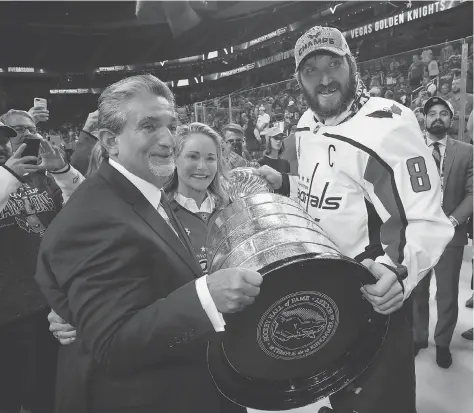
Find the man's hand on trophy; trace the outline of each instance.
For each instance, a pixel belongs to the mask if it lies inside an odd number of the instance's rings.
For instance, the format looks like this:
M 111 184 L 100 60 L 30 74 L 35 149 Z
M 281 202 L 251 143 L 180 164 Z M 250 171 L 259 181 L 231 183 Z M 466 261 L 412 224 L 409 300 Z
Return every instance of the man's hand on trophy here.
M 224 313 L 234 313 L 242 310 L 247 306 L 253 303 L 255 299 L 260 293 L 260 288 L 263 278 L 258 272 L 246 269 L 238 268 L 231 268 L 219 270 L 207 276 L 207 283 L 210 294 L 219 312 Z
M 282 185 L 282 174 L 274 169 L 268 166 L 268 165 L 264 165 L 258 169 L 256 169 L 255 174 L 260 176 L 267 180 L 272 187 L 276 190 L 280 189 Z
M 381 314 L 387 315 L 392 313 L 402 307 L 403 303 L 403 292 L 402 287 L 397 278 L 396 274 L 386 267 L 385 266 L 370 259 L 367 259 L 361 262 L 365 266 L 371 271 L 378 280 L 375 284 L 362 286 L 361 291 L 364 296 L 372 305 L 375 311 Z

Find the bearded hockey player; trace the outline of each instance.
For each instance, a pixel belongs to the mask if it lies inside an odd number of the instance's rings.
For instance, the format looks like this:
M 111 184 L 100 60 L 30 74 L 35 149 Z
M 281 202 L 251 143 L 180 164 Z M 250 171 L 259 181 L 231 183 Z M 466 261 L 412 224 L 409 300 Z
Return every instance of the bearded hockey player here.
M 360 291 L 378 313 L 391 314 L 390 327 L 384 344 L 374 363 L 354 383 L 330 397 L 333 409 L 338 413 L 415 413 L 415 374 L 411 291 L 437 262 L 454 233 L 454 227 L 442 211 L 440 182 L 435 163 L 425 143 L 415 115 L 407 108 L 393 101 L 370 96 L 358 76 L 356 64 L 344 36 L 337 29 L 326 27 L 313 27 L 298 40 L 295 47 L 296 77 L 310 108 L 301 116 L 296 133 L 298 179 L 292 179 L 265 166 L 258 170 L 273 186 L 289 194 L 291 185 L 297 183 L 297 195 L 299 202 L 338 246 L 342 253 L 363 263 L 373 272 L 378 280 L 377 284 L 364 286 Z

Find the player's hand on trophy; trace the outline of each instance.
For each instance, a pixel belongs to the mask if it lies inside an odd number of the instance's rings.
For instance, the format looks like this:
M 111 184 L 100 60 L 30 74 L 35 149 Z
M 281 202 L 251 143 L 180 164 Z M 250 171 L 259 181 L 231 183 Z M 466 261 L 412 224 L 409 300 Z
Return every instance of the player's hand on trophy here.
M 272 168 L 267 165 L 263 165 L 263 166 L 256 170 L 255 174 L 260 176 L 267 180 L 272 187 L 276 190 L 280 189 L 282 185 L 283 180 L 282 175 L 281 173 Z
M 375 284 L 362 286 L 361 291 L 364 296 L 372 305 L 375 311 L 381 314 L 387 315 L 392 313 L 402 307 L 403 303 L 403 290 L 401 285 L 397 278 L 396 274 L 383 265 L 370 259 L 366 259 L 361 263 L 367 267 L 378 280 Z
M 219 270 L 207 276 L 207 283 L 209 291 L 218 311 L 222 313 L 234 313 L 242 310 L 247 306 L 253 303 L 255 299 L 260 293 L 260 288 L 263 278 L 258 272 L 241 268 L 232 268 Z
M 50 324 L 50 330 L 53 334 L 56 339 L 63 345 L 67 345 L 73 343 L 76 339 L 76 329 L 69 324 L 56 313 L 52 309 L 48 316 L 48 320 Z

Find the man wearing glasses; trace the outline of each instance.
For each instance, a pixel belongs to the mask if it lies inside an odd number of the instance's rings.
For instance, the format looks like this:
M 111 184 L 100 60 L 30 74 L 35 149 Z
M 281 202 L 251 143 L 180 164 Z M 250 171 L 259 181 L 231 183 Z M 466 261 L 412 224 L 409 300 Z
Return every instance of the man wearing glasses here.
M 260 164 L 255 161 L 251 161 L 244 159 L 245 154 L 244 143 L 244 130 L 237 124 L 232 123 L 223 127 L 223 134 L 224 138 L 223 145 L 223 159 L 227 162 L 229 171 L 230 170 L 240 167 L 248 167 L 259 168 Z M 249 158 L 248 152 L 247 154 Z
M 56 342 L 49 334 L 47 316 L 49 309 L 34 279 L 38 250 L 45 230 L 83 179 L 79 173 L 65 162 L 58 148 L 54 148 L 37 134 L 33 117 L 28 112 L 12 110 L 1 117 L 5 124 L 0 123 L 0 327 L 0 412 L 18 412 L 22 408 L 33 413 L 52 412 L 56 363 Z M 26 147 L 25 139 L 40 139 L 39 157 L 22 155 Z

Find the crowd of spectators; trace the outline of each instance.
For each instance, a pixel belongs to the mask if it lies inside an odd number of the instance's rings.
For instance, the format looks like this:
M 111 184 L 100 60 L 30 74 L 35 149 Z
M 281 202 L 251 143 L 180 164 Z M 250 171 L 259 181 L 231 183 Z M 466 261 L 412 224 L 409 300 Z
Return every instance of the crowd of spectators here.
M 285 63 L 271 70 L 271 75 L 267 71 L 257 71 L 239 75 L 244 80 L 241 84 L 245 89 L 223 97 L 217 98 L 178 108 L 178 123 L 183 124 L 198 121 L 205 123 L 218 131 L 222 131 L 223 126 L 231 122 L 238 124 L 244 129 L 248 150 L 256 156 L 261 155 L 262 147 L 257 144 L 260 134 L 265 136 L 264 129 L 277 125 L 287 135 L 298 122 L 299 118 L 308 107 L 296 81 L 292 76 L 291 65 Z M 462 41 L 456 41 L 418 50 L 358 63 L 360 75 L 371 95 L 391 99 L 411 108 L 419 118 L 420 126 L 424 131 L 424 119 L 421 109 L 430 96 L 439 96 L 451 102 L 456 112 L 451 132 L 456 137 L 458 133 L 458 122 L 462 99 L 460 86 Z M 74 121 L 48 127 L 39 128 L 38 132 L 53 145 L 61 147 L 68 156 L 73 153 L 82 125 Z M 468 68 L 466 90 L 465 124 L 473 107 L 473 46 L 471 37 L 468 41 Z M 204 90 L 193 95 L 194 99 L 208 92 Z M 278 78 L 287 80 L 266 84 L 265 80 L 273 81 Z M 261 121 L 266 117 L 270 118 L 265 123 Z
M 389 56 L 360 63 L 358 65 L 362 80 L 372 95 L 391 99 L 411 108 L 419 118 L 421 128 L 424 129 L 424 121 L 421 109 L 426 101 L 433 96 L 441 96 L 452 104 L 456 112 L 451 133 L 457 137 L 461 97 L 460 81 L 461 73 L 461 57 L 462 41 L 455 41 L 393 56 Z M 283 68 L 280 74 L 289 79 L 269 85 L 264 85 L 210 100 L 191 105 L 185 108 L 190 119 L 203 122 L 220 131 L 224 125 L 230 122 L 235 122 L 241 125 L 246 132 L 247 141 L 252 141 L 262 106 L 270 118 L 270 126 L 278 124 L 287 136 L 292 126 L 297 124 L 299 117 L 308 108 L 295 79 Z M 471 37 L 468 44 L 468 63 L 466 92 L 465 125 L 472 109 L 473 95 L 473 46 Z

